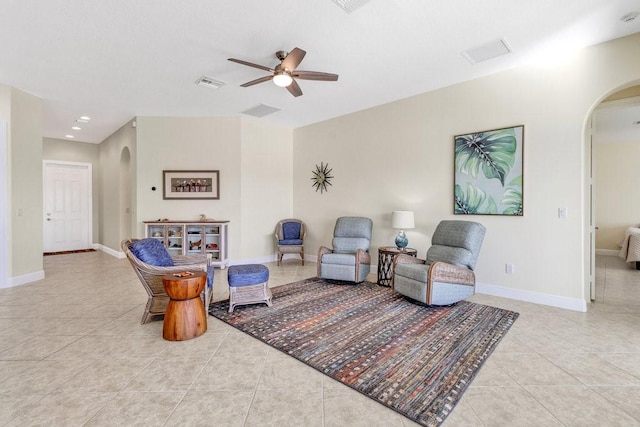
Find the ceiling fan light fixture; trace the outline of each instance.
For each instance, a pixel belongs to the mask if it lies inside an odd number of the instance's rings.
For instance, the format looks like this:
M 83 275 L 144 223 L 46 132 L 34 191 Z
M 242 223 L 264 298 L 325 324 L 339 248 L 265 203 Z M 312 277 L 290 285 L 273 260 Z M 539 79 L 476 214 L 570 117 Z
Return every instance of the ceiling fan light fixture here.
M 290 85 L 293 81 L 293 79 L 289 73 L 285 71 L 280 71 L 282 72 L 276 72 L 276 74 L 274 74 L 273 79 L 274 84 L 280 87 L 286 87 Z
M 328 81 L 338 81 L 338 74 L 304 70 L 298 70 L 297 68 L 305 56 L 307 52 L 297 47 L 289 52 L 280 51 L 276 52 L 276 56 L 281 62 L 273 68 L 234 58 L 228 58 L 229 61 L 254 68 L 268 71 L 269 75 L 264 76 L 239 85 L 242 87 L 249 87 L 266 82 L 271 81 L 277 86 L 286 88 L 292 96 L 298 97 L 303 94 L 301 88 L 299 87 L 297 79 L 307 80 Z

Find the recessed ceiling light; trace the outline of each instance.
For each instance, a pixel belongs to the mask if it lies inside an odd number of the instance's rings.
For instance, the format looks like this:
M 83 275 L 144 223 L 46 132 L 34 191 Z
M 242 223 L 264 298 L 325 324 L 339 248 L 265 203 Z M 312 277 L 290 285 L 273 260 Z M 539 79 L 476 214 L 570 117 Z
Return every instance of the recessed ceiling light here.
M 76 122 L 79 123 L 88 123 L 88 121 L 87 120 L 77 119 Z
M 77 130 L 81 130 L 81 128 L 77 126 L 74 126 L 70 129 Z
M 89 121 L 91 118 L 87 116 L 81 116 L 80 119 L 82 120 Z
M 67 138 L 73 139 L 74 137 L 74 135 L 73 135 L 68 134 L 64 136 Z

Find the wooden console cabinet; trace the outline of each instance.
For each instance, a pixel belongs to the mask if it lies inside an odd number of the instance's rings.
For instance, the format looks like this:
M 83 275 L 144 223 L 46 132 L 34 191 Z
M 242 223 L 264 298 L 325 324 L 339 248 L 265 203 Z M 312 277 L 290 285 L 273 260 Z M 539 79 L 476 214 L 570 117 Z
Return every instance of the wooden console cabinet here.
M 228 244 L 228 227 L 229 221 L 172 221 L 144 221 L 145 227 L 145 237 L 155 238 L 162 241 L 169 253 L 185 255 L 192 254 L 212 254 L 212 265 L 224 269 L 229 265 Z

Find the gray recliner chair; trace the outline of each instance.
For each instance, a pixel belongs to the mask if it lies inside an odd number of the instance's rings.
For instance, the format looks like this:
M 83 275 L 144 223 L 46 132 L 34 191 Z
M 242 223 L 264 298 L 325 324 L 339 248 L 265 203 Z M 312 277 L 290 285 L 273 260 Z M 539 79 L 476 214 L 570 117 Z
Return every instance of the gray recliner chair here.
M 475 267 L 485 234 L 486 228 L 480 223 L 468 221 L 446 220 L 439 223 L 432 237 L 432 245 L 427 252 L 426 260 L 421 260 L 406 254 L 397 255 L 394 259 L 392 286 L 395 291 L 412 299 L 428 305 L 450 305 L 475 294 L 475 275 L 473 271 Z
M 336 221 L 332 243 L 333 249 L 321 246 L 318 252 L 317 271 L 317 276 L 326 279 L 349 281 L 357 283 L 363 282 L 370 271 L 371 260 L 369 250 L 372 231 L 372 220 L 364 217 L 340 217 Z

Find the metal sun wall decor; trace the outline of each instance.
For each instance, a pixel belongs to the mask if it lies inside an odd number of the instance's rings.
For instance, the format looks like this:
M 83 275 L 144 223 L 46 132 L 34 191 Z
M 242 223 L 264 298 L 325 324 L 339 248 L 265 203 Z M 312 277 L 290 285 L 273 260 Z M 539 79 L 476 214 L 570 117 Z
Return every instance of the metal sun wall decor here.
M 327 185 L 332 185 L 330 181 L 333 177 L 331 174 L 332 170 L 327 166 L 329 165 L 322 162 L 320 166 L 316 165 L 315 168 L 316 168 L 312 173 L 313 175 L 311 179 L 313 182 L 312 187 L 316 188 L 316 193 L 319 189 L 321 193 L 328 191 Z
M 500 215 L 515 216 L 523 216 L 523 159 L 524 125 L 517 126 L 455 136 L 454 191 L 454 214 Z

